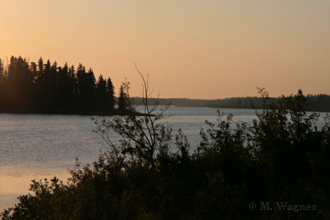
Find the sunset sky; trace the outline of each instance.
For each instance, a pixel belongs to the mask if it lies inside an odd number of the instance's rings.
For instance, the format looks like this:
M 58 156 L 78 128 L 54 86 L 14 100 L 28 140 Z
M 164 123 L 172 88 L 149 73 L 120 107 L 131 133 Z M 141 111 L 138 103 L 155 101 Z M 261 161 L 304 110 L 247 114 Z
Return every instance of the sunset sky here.
M 330 0 L 278 0 L 274 1 L 262 0 L 159 0 L 59 0 L 55 1 L 35 0 L 0 0 L 0 58 L 6 62 L 12 55 L 24 57 L 35 62 L 41 57 L 45 60 L 56 61 L 62 67 L 65 62 L 76 67 L 81 63 L 88 68 L 93 68 L 96 78 L 101 74 L 112 79 L 117 93 L 125 75 L 131 83 L 131 96 L 142 96 L 141 81 L 135 67 L 136 63 L 141 72 L 150 74 L 150 84 L 162 98 L 189 98 L 212 99 L 231 97 L 258 96 L 256 87 L 265 87 L 271 96 L 288 95 L 302 89 L 305 94 L 330 94 Z

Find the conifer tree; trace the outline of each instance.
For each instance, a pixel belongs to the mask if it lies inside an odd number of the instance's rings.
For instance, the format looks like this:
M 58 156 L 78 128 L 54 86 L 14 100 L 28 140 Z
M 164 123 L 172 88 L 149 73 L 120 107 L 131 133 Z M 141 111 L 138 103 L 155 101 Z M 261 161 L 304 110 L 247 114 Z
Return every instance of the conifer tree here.
M 118 106 L 118 109 L 120 113 L 121 113 L 125 112 L 126 108 L 126 101 L 125 94 L 123 88 L 123 86 L 121 86 L 120 89 L 120 94 L 117 102 Z
M 103 111 L 107 110 L 107 101 L 106 84 L 106 80 L 102 77 L 104 76 L 100 75 L 98 80 L 96 84 L 96 89 L 94 101 L 95 101 L 96 107 L 99 111 L 100 109 L 103 113 Z
M 91 98 L 94 94 L 96 86 L 96 81 L 93 70 L 90 68 L 86 76 L 87 76 L 87 85 L 86 85 L 88 96 Z
M 37 80 L 39 83 L 42 79 L 42 78 L 44 71 L 44 67 L 43 60 L 40 56 L 40 59 L 38 61 L 38 71 Z
M 0 58 L 0 85 L 2 85 L 4 77 L 4 68 L 2 60 Z
M 34 82 L 32 83 L 36 83 L 36 79 L 38 74 L 37 69 L 37 64 L 35 62 L 31 62 L 30 67 L 31 74 L 30 77 L 29 81 Z
M 81 63 L 80 63 L 77 69 L 77 95 L 79 95 L 82 99 L 85 95 L 85 90 L 84 86 L 86 83 L 86 71 L 84 65 L 83 67 Z
M 109 110 L 112 111 L 114 110 L 115 101 L 114 97 L 115 93 L 114 91 L 114 87 L 112 83 L 110 76 L 107 80 L 106 86 L 107 88 L 107 96 L 109 100 Z

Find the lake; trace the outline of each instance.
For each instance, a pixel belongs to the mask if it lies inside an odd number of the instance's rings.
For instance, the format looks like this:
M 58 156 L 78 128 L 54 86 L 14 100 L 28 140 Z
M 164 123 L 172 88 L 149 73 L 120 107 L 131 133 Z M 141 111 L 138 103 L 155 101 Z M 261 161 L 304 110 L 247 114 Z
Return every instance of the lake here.
M 28 189 L 32 179 L 38 180 L 46 178 L 50 179 L 56 176 L 66 183 L 66 179 L 70 176 L 68 170 L 74 168 L 76 157 L 84 165 L 97 160 L 100 152 L 109 150 L 109 148 L 98 134 L 93 132 L 96 127 L 90 117 L 103 118 L 99 116 L 45 115 L 0 114 L 0 115 L 0 210 L 10 207 L 18 202 L 17 197 L 30 192 Z M 202 107 L 170 107 L 167 112 L 168 117 L 162 119 L 162 123 L 167 123 L 175 131 L 181 128 L 188 138 L 192 150 L 196 149 L 201 139 L 199 135 L 201 127 L 207 128 L 205 120 L 216 122 L 217 114 L 218 109 Z M 255 117 L 255 110 L 249 109 L 219 109 L 224 115 L 233 114 L 235 122 L 246 122 L 250 123 Z M 116 142 L 121 138 L 110 132 L 110 138 Z M 105 118 L 110 119 L 113 117 L 106 117 Z

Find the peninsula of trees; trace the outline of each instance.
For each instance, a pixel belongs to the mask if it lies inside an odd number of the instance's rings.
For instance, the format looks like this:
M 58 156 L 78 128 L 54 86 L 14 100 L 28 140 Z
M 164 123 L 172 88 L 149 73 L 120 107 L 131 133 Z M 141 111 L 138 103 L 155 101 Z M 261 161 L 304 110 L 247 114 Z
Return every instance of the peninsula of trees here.
M 48 59 L 45 63 L 41 57 L 37 62 L 29 62 L 21 57 L 16 57 L 12 56 L 6 67 L 0 58 L 0 112 L 5 113 L 35 113 L 58 114 L 105 114 L 110 115 L 119 113 L 119 109 L 125 109 L 125 103 L 116 102 L 117 98 L 115 96 L 114 87 L 110 78 L 104 78 L 101 74 L 96 81 L 93 69 L 86 70 L 84 65 L 80 64 L 76 70 L 74 66 L 70 67 L 66 62 L 64 66 L 58 66 L 57 62 L 51 63 Z M 119 100 L 125 100 L 125 94 L 121 88 Z M 115 109 L 115 104 L 119 105 L 118 109 Z

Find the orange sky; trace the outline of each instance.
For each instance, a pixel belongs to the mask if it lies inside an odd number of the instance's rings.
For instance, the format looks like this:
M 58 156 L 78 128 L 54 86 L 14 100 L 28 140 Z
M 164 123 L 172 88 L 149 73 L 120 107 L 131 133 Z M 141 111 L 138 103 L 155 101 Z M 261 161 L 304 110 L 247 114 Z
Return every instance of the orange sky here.
M 141 81 L 135 69 L 135 62 L 142 73 L 150 73 L 150 84 L 155 88 L 155 96 L 159 90 L 162 98 L 195 98 L 210 99 L 247 96 L 257 96 L 257 87 L 264 87 L 269 91 L 271 96 L 288 95 L 302 89 L 305 94 L 330 93 L 330 0 L 271 1 L 259 0 L 240 1 L 218 0 L 199 1 L 195 0 L 168 0 L 164 1 L 144 0 L 59 0 L 55 1 L 33 0 L 0 0 L 0 58 L 5 59 L 13 55 L 25 57 L 32 61 L 36 61 L 41 57 L 55 61 L 62 66 L 65 62 L 76 67 L 80 63 L 94 70 L 96 77 L 100 74 L 112 78 L 117 93 L 125 75 L 132 84 L 131 96 L 138 96 L 142 94 Z

